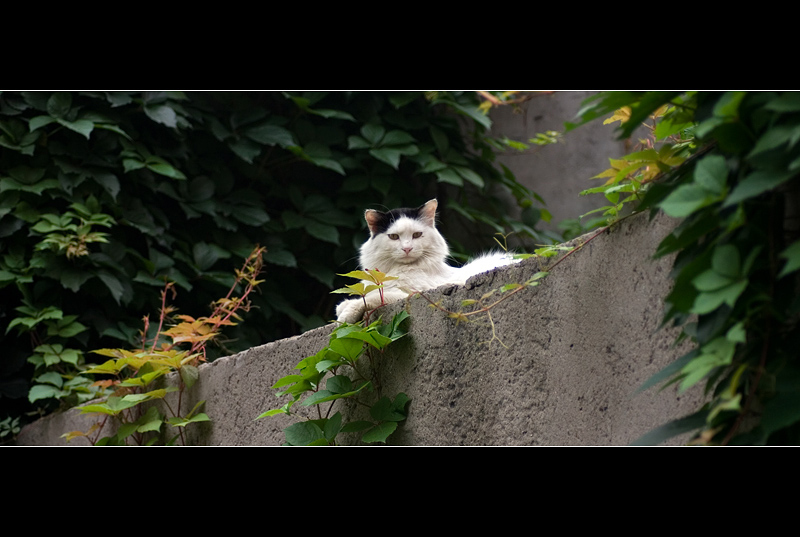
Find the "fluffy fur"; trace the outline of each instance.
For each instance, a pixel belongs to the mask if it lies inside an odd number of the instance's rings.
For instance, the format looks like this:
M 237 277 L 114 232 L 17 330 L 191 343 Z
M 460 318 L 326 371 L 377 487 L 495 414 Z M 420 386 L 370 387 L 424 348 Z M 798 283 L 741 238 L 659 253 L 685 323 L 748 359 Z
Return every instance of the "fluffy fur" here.
M 395 209 L 386 213 L 368 209 L 364 215 L 370 231 L 370 237 L 360 248 L 360 265 L 362 269 L 377 269 L 399 279 L 386 282 L 384 286 L 384 302 L 391 303 L 407 297 L 411 292 L 428 290 L 447 284 L 464 285 L 469 277 L 515 262 L 509 254 L 497 253 L 484 255 L 459 268 L 453 267 L 446 263 L 449 253 L 448 245 L 435 226 L 436 211 L 438 206 L 437 200 L 433 199 L 416 209 Z M 366 310 L 362 298 L 344 300 L 336 307 L 337 321 L 354 323 L 362 318 Z M 377 290 L 366 295 L 366 309 L 371 310 L 380 306 L 380 295 Z

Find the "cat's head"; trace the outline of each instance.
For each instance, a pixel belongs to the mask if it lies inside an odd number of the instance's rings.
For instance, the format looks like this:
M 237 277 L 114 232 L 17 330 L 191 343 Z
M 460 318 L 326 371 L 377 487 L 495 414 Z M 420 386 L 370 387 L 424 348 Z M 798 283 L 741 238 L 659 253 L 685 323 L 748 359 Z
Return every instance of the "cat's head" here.
M 435 226 L 436 211 L 438 206 L 438 200 L 434 199 L 417 208 L 402 208 L 384 212 L 370 209 L 365 212 L 365 218 L 370 231 L 370 238 L 362 249 L 362 261 L 366 268 L 380 268 L 380 266 L 372 267 L 368 263 L 388 262 L 407 264 L 422 262 L 441 262 L 448 254 L 447 245 Z

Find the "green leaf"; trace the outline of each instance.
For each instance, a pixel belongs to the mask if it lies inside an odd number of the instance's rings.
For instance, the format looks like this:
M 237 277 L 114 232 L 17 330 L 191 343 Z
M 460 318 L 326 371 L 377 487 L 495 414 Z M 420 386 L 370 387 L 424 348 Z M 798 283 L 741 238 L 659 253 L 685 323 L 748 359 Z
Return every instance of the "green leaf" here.
M 465 167 L 456 167 L 455 169 L 458 174 L 463 178 L 469 182 L 480 188 L 484 188 L 485 183 L 482 177 L 470 169 Z
M 800 125 L 778 125 L 767 130 L 758 140 L 748 156 L 750 159 L 760 154 L 780 147 L 788 144 L 790 148 L 796 143 L 800 134 Z
M 262 125 L 248 129 L 244 134 L 249 138 L 261 144 L 273 146 L 278 145 L 282 147 L 296 146 L 292 133 L 283 127 L 277 125 L 267 124 Z
M 382 125 L 373 123 L 366 123 L 361 129 L 361 134 L 364 139 L 369 142 L 370 145 L 374 147 L 381 143 L 385 134 L 385 129 Z
M 72 95 L 68 92 L 54 92 L 49 98 L 47 102 L 47 113 L 54 118 L 65 118 L 69 113 L 72 106 Z
M 385 422 L 377 425 L 362 435 L 362 440 L 366 443 L 373 443 L 378 442 L 385 443 L 387 439 L 397 428 L 397 422 Z
M 289 267 L 297 267 L 297 261 L 293 253 L 287 250 L 271 249 L 264 254 L 264 261 L 280 266 Z
M 177 115 L 174 109 L 165 104 L 148 104 L 145 105 L 144 110 L 145 114 L 152 120 L 156 122 L 167 126 L 173 128 L 177 126 Z
M 306 228 L 309 234 L 323 241 L 339 245 L 339 233 L 336 227 L 314 221 L 308 221 Z
M 189 418 L 185 418 L 175 417 L 168 419 L 168 423 L 174 427 L 184 427 L 189 424 L 203 422 L 207 422 L 211 421 L 209 417 L 204 413 L 200 413 Z M 162 422 L 158 421 L 159 425 Z
M 463 177 L 452 167 L 440 170 L 436 172 L 437 177 L 437 181 L 443 183 L 452 184 L 460 187 L 464 185 Z
M 284 433 L 288 444 L 295 446 L 308 446 L 320 440 L 324 440 L 325 436 L 323 430 L 314 422 L 306 421 L 308 422 L 298 422 L 284 429 Z
M 336 353 L 347 359 L 348 361 L 353 362 L 360 356 L 364 348 L 364 344 L 362 340 L 355 338 L 337 338 L 330 341 L 329 348 Z
M 385 147 L 375 148 L 369 150 L 369 154 L 375 158 L 387 164 L 397 170 L 402 155 L 401 151 L 393 148 Z
M 364 420 L 360 420 L 347 423 L 342 427 L 340 432 L 350 433 L 351 432 L 359 432 L 367 429 L 376 425 L 372 422 Z
M 97 275 L 100 280 L 104 283 L 110 292 L 112 297 L 118 305 L 120 304 L 125 290 L 123 283 L 115 276 L 105 271 L 100 271 Z
M 781 278 L 788 274 L 800 269 L 800 241 L 797 241 L 785 249 L 779 256 L 787 260 L 778 277 Z
M 707 191 L 714 194 L 722 194 L 727 184 L 728 169 L 725 158 L 719 155 L 710 155 L 698 162 L 694 172 L 694 182 Z
M 182 380 L 187 388 L 191 388 L 199 379 L 199 369 L 194 366 L 186 364 L 180 367 L 180 375 Z
M 735 351 L 736 343 L 724 337 L 718 337 L 707 343 L 700 348 L 700 353 L 690 361 L 682 368 L 681 372 L 684 376 L 680 384 L 680 393 L 684 392 L 717 368 L 730 365 Z
M 63 396 L 67 393 L 54 386 L 48 385 L 33 385 L 29 391 L 28 396 L 28 400 L 31 404 L 38 400 L 54 398 L 59 398 Z
M 697 184 L 688 184 L 686 185 L 681 185 L 665 198 L 660 204 L 665 213 L 672 217 L 681 218 L 687 217 L 699 209 L 711 204 L 716 200 L 715 196 L 711 195 L 706 189 Z
M 60 119 L 59 118 L 58 123 L 69 129 L 82 135 L 89 140 L 90 135 L 94 128 L 94 122 L 87 120 L 68 121 Z
M 747 287 L 748 283 L 746 280 L 737 282 L 726 287 L 713 291 L 700 293 L 696 298 L 692 310 L 693 313 L 701 314 L 706 314 L 711 312 L 724 304 L 733 307 L 737 299 Z
M 61 388 L 64 384 L 62 376 L 60 374 L 51 371 L 38 376 L 34 380 L 39 383 L 52 385 Z
M 34 131 L 57 121 L 56 119 L 50 116 L 37 116 L 29 120 L 29 127 L 30 131 Z
M 706 292 L 715 291 L 731 285 L 736 280 L 722 275 L 712 269 L 710 269 L 705 271 L 693 279 L 692 282 L 697 289 L 702 292 Z
M 727 207 L 764 193 L 777 187 L 792 178 L 796 174 L 793 172 L 777 172 L 760 170 L 753 172 L 738 184 L 724 202 L 722 207 Z
M 343 337 L 346 338 L 356 339 L 365 342 L 379 350 L 385 348 L 388 344 L 392 342 L 392 339 L 383 335 L 377 331 L 371 330 L 372 331 L 360 332 L 352 332 Z
M 800 111 L 800 93 L 796 92 L 786 92 L 764 105 L 764 109 L 780 112 L 796 112 Z
M 371 148 L 372 144 L 367 140 L 360 136 L 352 135 L 348 137 L 348 149 L 364 149 Z
M 159 157 L 150 156 L 145 163 L 146 167 L 152 171 L 161 175 L 175 179 L 185 180 L 186 176 L 163 159 Z
M 702 410 L 685 417 L 671 421 L 649 432 L 632 442 L 630 446 L 655 446 L 670 438 L 697 430 L 701 428 L 705 425 L 709 412 L 708 410 Z
M 800 419 L 800 370 L 795 364 L 787 366 L 777 378 L 776 391 L 775 395 L 767 401 L 764 407 L 760 424 L 764 429 L 767 435 L 797 423 Z
M 734 278 L 740 276 L 740 257 L 738 249 L 734 244 L 726 244 L 715 247 L 712 257 L 712 268 L 718 273 L 728 277 Z
M 379 421 L 391 421 L 395 422 L 402 421 L 406 419 L 405 407 L 409 400 L 405 393 L 401 393 L 396 396 L 394 401 L 384 396 L 370 408 L 370 415 L 375 419 Z

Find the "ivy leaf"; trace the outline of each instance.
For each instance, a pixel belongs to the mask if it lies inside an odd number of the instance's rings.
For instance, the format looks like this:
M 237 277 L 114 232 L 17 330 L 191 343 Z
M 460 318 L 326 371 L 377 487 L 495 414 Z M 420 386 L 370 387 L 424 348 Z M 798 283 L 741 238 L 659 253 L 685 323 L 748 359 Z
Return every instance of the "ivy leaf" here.
M 786 92 L 767 103 L 764 107 L 769 110 L 780 112 L 795 112 L 800 111 L 800 93 L 794 92 Z
M 409 398 L 404 393 L 400 393 L 396 397 L 394 401 L 384 396 L 370 408 L 370 415 L 375 419 L 379 421 L 389 421 L 396 422 L 404 420 L 407 417 L 405 409 L 406 404 L 409 402 Z
M 718 273 L 733 278 L 740 276 L 740 257 L 738 249 L 734 244 L 726 244 L 715 247 L 712 257 L 712 268 Z
M 364 139 L 372 146 L 378 146 L 382 141 L 385 134 L 385 128 L 379 124 L 369 123 L 363 126 L 360 131 Z
M 306 227 L 309 234 L 323 241 L 339 245 L 339 233 L 336 227 L 314 221 L 308 221 Z
M 54 118 L 59 119 L 67 117 L 72 107 L 72 95 L 68 92 L 56 92 L 51 95 L 47 102 L 47 113 Z
M 709 205 L 715 201 L 715 196 L 711 195 L 706 189 L 699 185 L 695 184 L 680 185 L 660 203 L 660 207 L 670 216 L 677 218 L 684 218 L 692 214 L 699 209 Z
M 782 374 L 778 376 L 775 395 L 767 401 L 764 406 L 762 419 L 760 424 L 764 429 L 767 435 L 796 423 L 800 417 L 800 371 L 795 364 L 787 365 Z
M 788 274 L 800 269 L 800 241 L 797 241 L 785 249 L 779 256 L 787 260 L 778 277 L 781 278 Z
M 94 128 L 94 124 L 92 121 L 81 119 L 74 121 L 68 121 L 59 119 L 58 123 L 71 130 L 77 133 L 82 135 L 89 140 L 90 135 Z
M 484 181 L 482 177 L 472 170 L 468 168 L 459 166 L 455 168 L 456 172 L 463 178 L 478 187 L 482 189 L 485 185 Z
M 800 125 L 778 125 L 766 131 L 758 140 L 748 157 L 751 158 L 760 154 L 780 147 L 787 144 L 791 147 L 796 144 L 800 135 Z
M 120 304 L 125 288 L 118 278 L 111 274 L 105 271 L 100 271 L 97 275 L 100 280 L 104 283 L 110 292 L 112 297 L 118 305 Z
M 397 170 L 402 153 L 396 149 L 385 147 L 382 148 L 370 149 L 369 154 L 375 158 L 387 164 Z
M 704 345 L 700 350 L 700 354 L 683 367 L 681 373 L 685 375 L 680 384 L 680 392 L 683 393 L 718 367 L 723 367 L 731 364 L 736 344 L 724 337 L 719 337 Z
M 287 250 L 277 249 L 271 249 L 264 254 L 264 261 L 280 266 L 291 267 L 297 267 L 297 261 L 293 253 Z
M 392 339 L 383 335 L 377 331 L 373 330 L 364 332 L 356 331 L 346 334 L 345 338 L 350 338 L 365 342 L 378 349 L 382 349 L 392 342 Z
M 311 445 L 318 441 L 325 440 L 325 436 L 323 430 L 316 423 L 309 421 L 296 423 L 283 430 L 288 444 L 294 446 L 306 446 Z
M 177 127 L 177 115 L 174 109 L 165 104 L 149 104 L 149 103 L 144 106 L 144 113 L 152 120 L 156 122 L 167 126 L 173 128 Z
M 650 446 L 657 445 L 666 440 L 675 436 L 695 431 L 705 425 L 709 411 L 704 409 L 688 416 L 671 421 L 651 431 L 640 437 L 630 444 L 632 446 Z
M 373 443 L 378 442 L 385 443 L 388 438 L 397 428 L 397 422 L 385 422 L 377 425 L 362 435 L 362 440 L 366 443 Z
M 719 155 L 711 155 L 698 162 L 694 172 L 694 182 L 707 191 L 714 194 L 722 194 L 726 186 L 727 182 L 728 170 L 725 158 Z
M 761 170 L 754 172 L 748 176 L 737 185 L 725 201 L 722 207 L 727 207 L 769 191 L 782 184 L 794 176 L 794 172 L 778 172 Z
M 54 386 L 48 385 L 33 385 L 28 394 L 28 400 L 31 404 L 38 400 L 62 397 L 66 392 Z
M 449 167 L 436 172 L 437 177 L 437 181 L 443 183 L 452 184 L 460 187 L 464 185 L 463 177 L 456 170 Z
M 186 176 L 163 159 L 155 156 L 149 156 L 144 164 L 150 170 L 161 175 L 175 179 L 184 180 Z
M 261 144 L 271 146 L 278 145 L 282 147 L 287 147 L 296 145 L 292 133 L 283 127 L 276 125 L 266 123 L 249 129 L 245 132 L 245 136 Z
M 363 341 L 352 338 L 335 338 L 330 341 L 329 348 L 334 352 L 340 355 L 349 361 L 354 362 L 361 354 L 364 347 Z

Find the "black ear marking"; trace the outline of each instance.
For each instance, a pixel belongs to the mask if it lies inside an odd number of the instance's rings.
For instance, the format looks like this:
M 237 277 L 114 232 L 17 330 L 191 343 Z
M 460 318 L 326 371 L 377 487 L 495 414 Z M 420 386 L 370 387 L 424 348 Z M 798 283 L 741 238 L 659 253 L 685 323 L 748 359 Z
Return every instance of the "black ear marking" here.
M 391 210 L 387 212 L 383 212 L 372 209 L 367 209 L 364 216 L 372 237 L 385 232 L 396 221 L 404 217 L 419 220 L 432 227 L 435 227 L 436 212 L 438 205 L 437 199 L 432 199 L 416 209 L 412 208 L 400 208 Z

